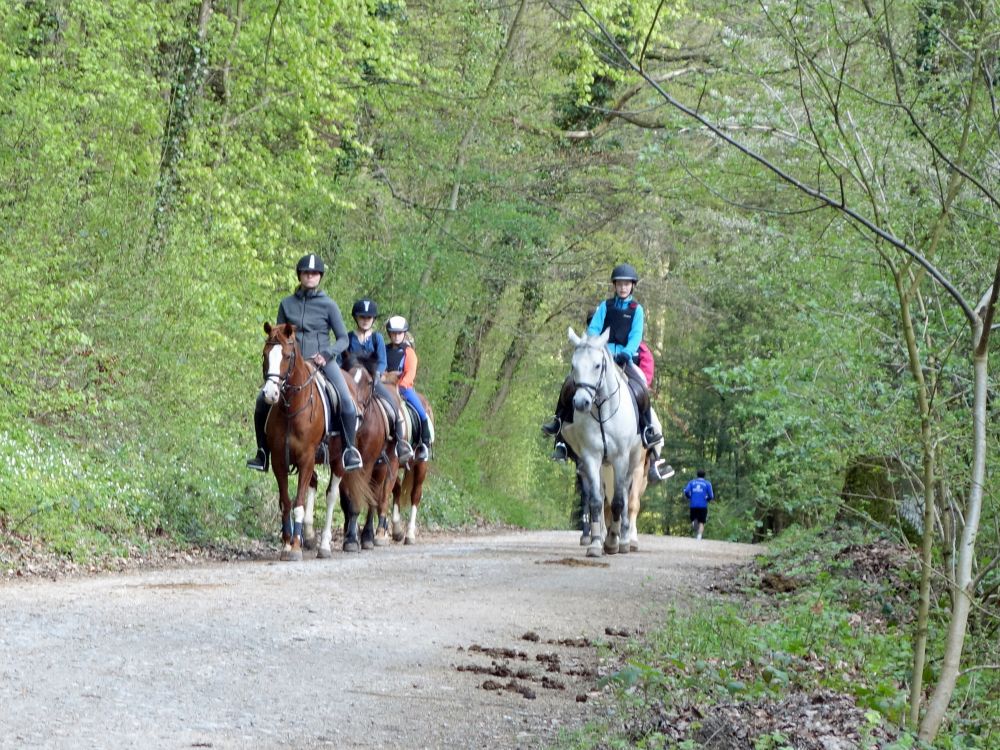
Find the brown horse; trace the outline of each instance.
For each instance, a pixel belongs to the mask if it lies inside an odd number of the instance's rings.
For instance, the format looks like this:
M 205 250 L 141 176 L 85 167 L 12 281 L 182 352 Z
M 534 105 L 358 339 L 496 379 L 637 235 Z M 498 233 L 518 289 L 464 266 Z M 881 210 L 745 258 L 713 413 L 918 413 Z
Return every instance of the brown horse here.
M 390 417 L 380 405 L 375 393 L 375 368 L 378 362 L 378 356 L 346 353 L 344 367 L 350 374 L 350 379 L 358 384 L 361 397 L 360 411 L 365 412 L 358 431 L 358 445 L 368 478 L 369 494 L 364 528 L 361 533 L 361 549 L 368 549 L 385 544 L 389 538 L 387 514 L 390 493 L 399 473 L 399 460 L 396 456 L 396 437 L 390 427 Z M 344 550 L 351 535 L 357 537 L 357 521 L 363 505 L 348 498 L 346 502 L 342 493 L 341 506 L 344 510 Z M 376 517 L 379 519 L 377 530 L 374 525 Z
M 303 357 L 295 335 L 296 327 L 289 323 L 273 326 L 265 322 L 264 329 L 267 336 L 263 352 L 265 380 L 262 394 L 271 407 L 265 431 L 271 456 L 271 466 L 279 488 L 279 504 L 282 515 L 282 560 L 301 560 L 305 540 L 314 539 L 311 523 L 317 480 L 315 469 L 318 451 L 326 435 L 325 417 L 317 369 Z M 339 449 L 334 453 L 331 440 L 331 480 L 327 492 L 328 501 L 337 495 L 342 480 L 347 492 L 362 499 L 368 496 L 366 482 L 352 473 L 345 474 Z M 288 494 L 288 476 L 293 466 L 298 472 L 299 476 L 294 506 Z M 357 403 L 356 384 L 349 381 L 348 387 Z M 307 516 L 310 522 L 303 527 Z
M 402 541 L 406 544 L 414 544 L 416 539 L 416 523 L 417 511 L 422 498 L 423 485 L 428 472 L 428 462 L 419 462 L 411 459 L 405 467 L 400 467 L 400 471 L 392 488 L 393 503 L 392 508 L 392 537 L 394 541 Z M 396 399 L 396 407 L 403 410 L 404 415 L 408 413 L 398 390 L 397 384 L 399 373 L 384 373 L 383 380 Z M 418 394 L 430 421 L 433 422 L 433 412 L 429 403 L 422 394 Z M 404 527 L 401 514 L 401 508 L 404 503 L 409 503 L 409 523 Z M 411 422 L 412 415 L 408 415 L 407 424 Z M 380 516 L 380 525 L 384 517 Z

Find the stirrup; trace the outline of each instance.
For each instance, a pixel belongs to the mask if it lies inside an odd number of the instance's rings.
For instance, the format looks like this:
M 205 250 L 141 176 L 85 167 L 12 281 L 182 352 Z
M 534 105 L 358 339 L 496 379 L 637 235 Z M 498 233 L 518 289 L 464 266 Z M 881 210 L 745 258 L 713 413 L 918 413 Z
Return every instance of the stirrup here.
M 363 463 L 361 455 L 355 446 L 349 446 L 344 451 L 342 455 L 342 461 L 345 472 L 349 472 L 363 468 Z
M 397 439 L 396 452 L 396 456 L 401 464 L 409 462 L 414 456 L 414 452 L 412 447 L 409 442 L 402 438 Z
M 541 426 L 542 431 L 547 435 L 554 436 L 560 432 L 562 424 L 561 420 L 557 415 L 553 419 Z
M 649 481 L 654 482 L 662 481 L 672 477 L 675 473 L 674 469 L 670 465 L 666 463 L 665 459 L 657 459 L 651 462 L 648 474 Z
M 422 442 L 417 446 L 414 456 L 415 460 L 419 462 L 425 462 L 429 460 L 429 449 L 426 443 Z
M 657 444 L 663 440 L 662 434 L 656 432 L 654 427 L 651 425 L 647 425 L 642 433 L 642 440 L 644 447 L 648 448 L 653 445 Z
M 262 472 L 267 472 L 269 468 L 269 455 L 264 449 L 258 449 L 257 454 L 251 459 L 246 462 L 247 468 Z
M 564 462 L 568 460 L 568 452 L 566 444 L 560 441 L 555 444 L 553 451 L 550 456 L 554 461 Z

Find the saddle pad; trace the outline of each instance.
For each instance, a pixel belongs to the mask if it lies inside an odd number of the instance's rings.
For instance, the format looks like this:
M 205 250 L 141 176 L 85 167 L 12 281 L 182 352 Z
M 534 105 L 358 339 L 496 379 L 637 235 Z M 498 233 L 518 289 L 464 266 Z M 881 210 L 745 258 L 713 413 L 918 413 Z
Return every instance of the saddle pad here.
M 324 411 L 324 422 L 327 434 L 334 432 L 339 432 L 339 424 L 335 426 L 333 423 L 333 406 L 330 402 L 329 391 L 333 390 L 328 380 L 320 369 L 317 373 L 317 384 L 318 384 Z

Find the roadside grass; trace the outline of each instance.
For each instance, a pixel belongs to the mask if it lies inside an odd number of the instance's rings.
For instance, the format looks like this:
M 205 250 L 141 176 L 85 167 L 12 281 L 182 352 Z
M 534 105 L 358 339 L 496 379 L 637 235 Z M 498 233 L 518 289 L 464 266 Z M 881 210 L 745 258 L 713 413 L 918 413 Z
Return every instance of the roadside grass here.
M 916 570 L 900 548 L 854 527 L 820 533 L 795 529 L 778 538 L 736 584 L 710 587 L 727 595 L 685 611 L 670 609 L 660 627 L 604 655 L 617 666 L 601 682 L 613 692 L 614 716 L 564 737 L 555 747 L 565 750 L 584 748 L 743 748 L 776 750 L 826 747 L 817 738 L 832 737 L 849 744 L 835 746 L 903 750 L 922 746 L 905 726 L 911 651 L 910 638 Z M 954 705 L 962 706 L 933 747 L 951 749 L 997 747 L 996 680 L 987 685 L 982 675 L 975 688 L 969 679 L 956 694 Z

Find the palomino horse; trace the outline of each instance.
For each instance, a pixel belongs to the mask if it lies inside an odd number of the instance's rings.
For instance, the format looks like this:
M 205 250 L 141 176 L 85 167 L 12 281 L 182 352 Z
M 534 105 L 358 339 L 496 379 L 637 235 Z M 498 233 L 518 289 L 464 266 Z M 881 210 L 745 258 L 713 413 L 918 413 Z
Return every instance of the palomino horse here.
M 423 486 L 428 470 L 428 462 L 418 462 L 412 459 L 405 467 L 400 467 L 400 472 L 392 489 L 392 537 L 394 541 L 402 541 L 406 544 L 413 544 L 416 540 L 416 523 L 417 513 L 422 497 Z M 396 407 L 406 413 L 406 408 L 398 391 L 398 373 L 393 372 L 384 374 L 383 379 L 388 388 L 396 397 Z M 422 394 L 417 394 L 428 416 L 429 422 L 434 423 L 433 411 L 428 401 Z M 409 503 L 409 518 L 405 528 L 402 520 L 401 507 Z M 410 426 L 412 414 L 405 420 Z
M 629 515 L 625 511 L 626 497 L 630 491 L 636 471 L 641 467 L 645 453 L 638 431 L 638 416 L 632 402 L 625 375 L 614 363 L 606 346 L 610 333 L 607 329 L 601 335 L 578 337 L 571 326 L 568 335 L 575 348 L 572 358 L 572 376 L 576 386 L 573 402 L 575 412 L 573 422 L 563 426 L 563 435 L 568 445 L 577 456 L 582 490 L 587 498 L 592 537 L 587 552 L 588 557 L 598 556 L 605 552 L 611 555 L 620 551 L 622 537 L 627 551 L 630 534 Z M 600 470 L 603 465 L 609 466 L 613 473 L 610 523 L 604 520 L 605 492 Z
M 325 559 L 331 556 L 332 522 L 336 498 L 339 493 L 340 505 L 345 515 L 343 552 L 356 552 L 374 547 L 374 532 L 371 521 L 371 510 L 377 507 L 380 486 L 382 495 L 388 494 L 387 475 L 393 465 L 387 456 L 388 424 L 373 395 L 371 375 L 362 365 L 349 357 L 350 365 L 349 375 L 345 380 L 356 405 L 359 421 L 355 443 L 362 457 L 363 468 L 345 474 L 342 461 L 343 441 L 339 434 L 332 437 L 329 442 L 331 481 L 326 494 L 326 518 L 319 545 L 318 556 Z M 314 493 L 310 493 L 305 512 L 307 536 L 313 536 Z M 359 533 L 358 520 L 361 510 L 368 508 L 369 514 L 363 533 Z M 394 462 L 396 453 L 388 450 Z

